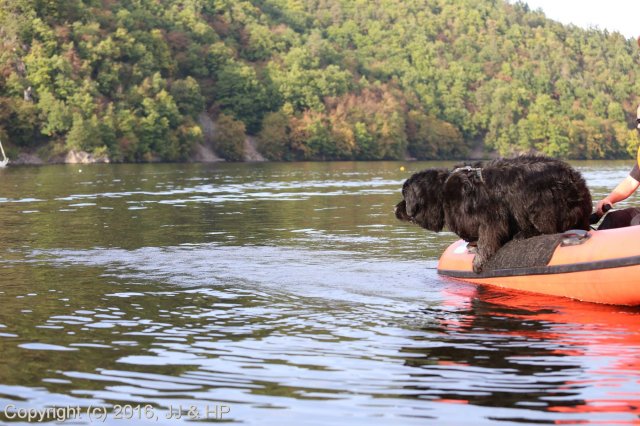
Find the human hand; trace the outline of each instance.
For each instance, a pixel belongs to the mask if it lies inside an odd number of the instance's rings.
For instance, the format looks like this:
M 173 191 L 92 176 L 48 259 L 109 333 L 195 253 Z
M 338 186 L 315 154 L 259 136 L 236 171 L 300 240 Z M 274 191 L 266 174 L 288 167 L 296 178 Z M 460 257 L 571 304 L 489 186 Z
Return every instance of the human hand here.
M 612 208 L 612 204 L 607 197 L 604 199 L 599 201 L 596 206 L 596 214 L 600 217 L 604 215 L 604 213 Z

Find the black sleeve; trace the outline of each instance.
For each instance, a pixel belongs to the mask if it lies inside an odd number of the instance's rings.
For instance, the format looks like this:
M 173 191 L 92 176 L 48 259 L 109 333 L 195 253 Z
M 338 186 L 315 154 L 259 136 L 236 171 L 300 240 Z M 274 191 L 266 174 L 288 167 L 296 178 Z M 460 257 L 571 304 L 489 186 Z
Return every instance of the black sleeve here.
M 632 170 L 631 171 L 629 175 L 635 179 L 635 180 L 640 182 L 640 168 L 637 163 L 636 164 Z

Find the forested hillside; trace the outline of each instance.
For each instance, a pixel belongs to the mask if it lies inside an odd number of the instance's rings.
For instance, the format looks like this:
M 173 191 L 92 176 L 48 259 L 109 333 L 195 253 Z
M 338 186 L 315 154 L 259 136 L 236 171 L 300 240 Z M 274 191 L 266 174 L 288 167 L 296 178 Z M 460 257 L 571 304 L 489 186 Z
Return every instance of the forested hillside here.
M 228 160 L 241 160 L 245 135 L 255 135 L 260 153 L 272 160 L 385 159 L 438 159 L 463 157 L 479 147 L 505 155 L 532 150 L 564 158 L 624 158 L 638 146 L 634 128 L 636 103 L 640 101 L 639 54 L 635 41 L 614 33 L 561 25 L 522 4 L 493 0 L 0 0 L 0 139 L 12 152 L 31 151 L 47 157 L 75 149 L 109 156 L 112 161 L 188 161 L 194 145 L 205 142 L 205 115 L 215 122 L 214 149 Z

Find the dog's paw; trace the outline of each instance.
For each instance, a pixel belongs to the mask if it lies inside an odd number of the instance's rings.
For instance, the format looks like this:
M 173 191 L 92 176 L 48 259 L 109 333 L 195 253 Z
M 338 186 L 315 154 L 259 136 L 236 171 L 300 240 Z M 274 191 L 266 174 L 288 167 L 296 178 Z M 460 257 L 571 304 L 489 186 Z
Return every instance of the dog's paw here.
M 473 260 L 473 265 L 472 263 L 474 273 L 479 274 L 482 272 L 485 262 L 484 258 L 478 254 L 477 253 Z

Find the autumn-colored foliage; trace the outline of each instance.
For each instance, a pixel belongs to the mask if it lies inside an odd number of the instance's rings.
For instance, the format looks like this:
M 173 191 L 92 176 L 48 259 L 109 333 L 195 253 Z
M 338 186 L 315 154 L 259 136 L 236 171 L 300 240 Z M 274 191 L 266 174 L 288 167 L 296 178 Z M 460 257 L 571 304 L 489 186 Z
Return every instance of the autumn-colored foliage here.
M 80 0 L 0 0 L 0 138 L 11 151 L 49 147 L 107 153 L 113 161 L 186 160 L 194 144 L 204 141 L 198 117 L 205 112 L 229 138 L 215 142 L 219 155 L 238 161 L 239 132 L 258 136 L 259 150 L 270 160 L 323 160 L 442 159 L 466 157 L 472 150 L 504 154 L 534 151 L 565 158 L 625 158 L 638 144 L 633 128 L 640 89 L 638 44 L 616 33 L 561 25 L 521 2 L 485 0 L 161 0 L 84 1 Z

